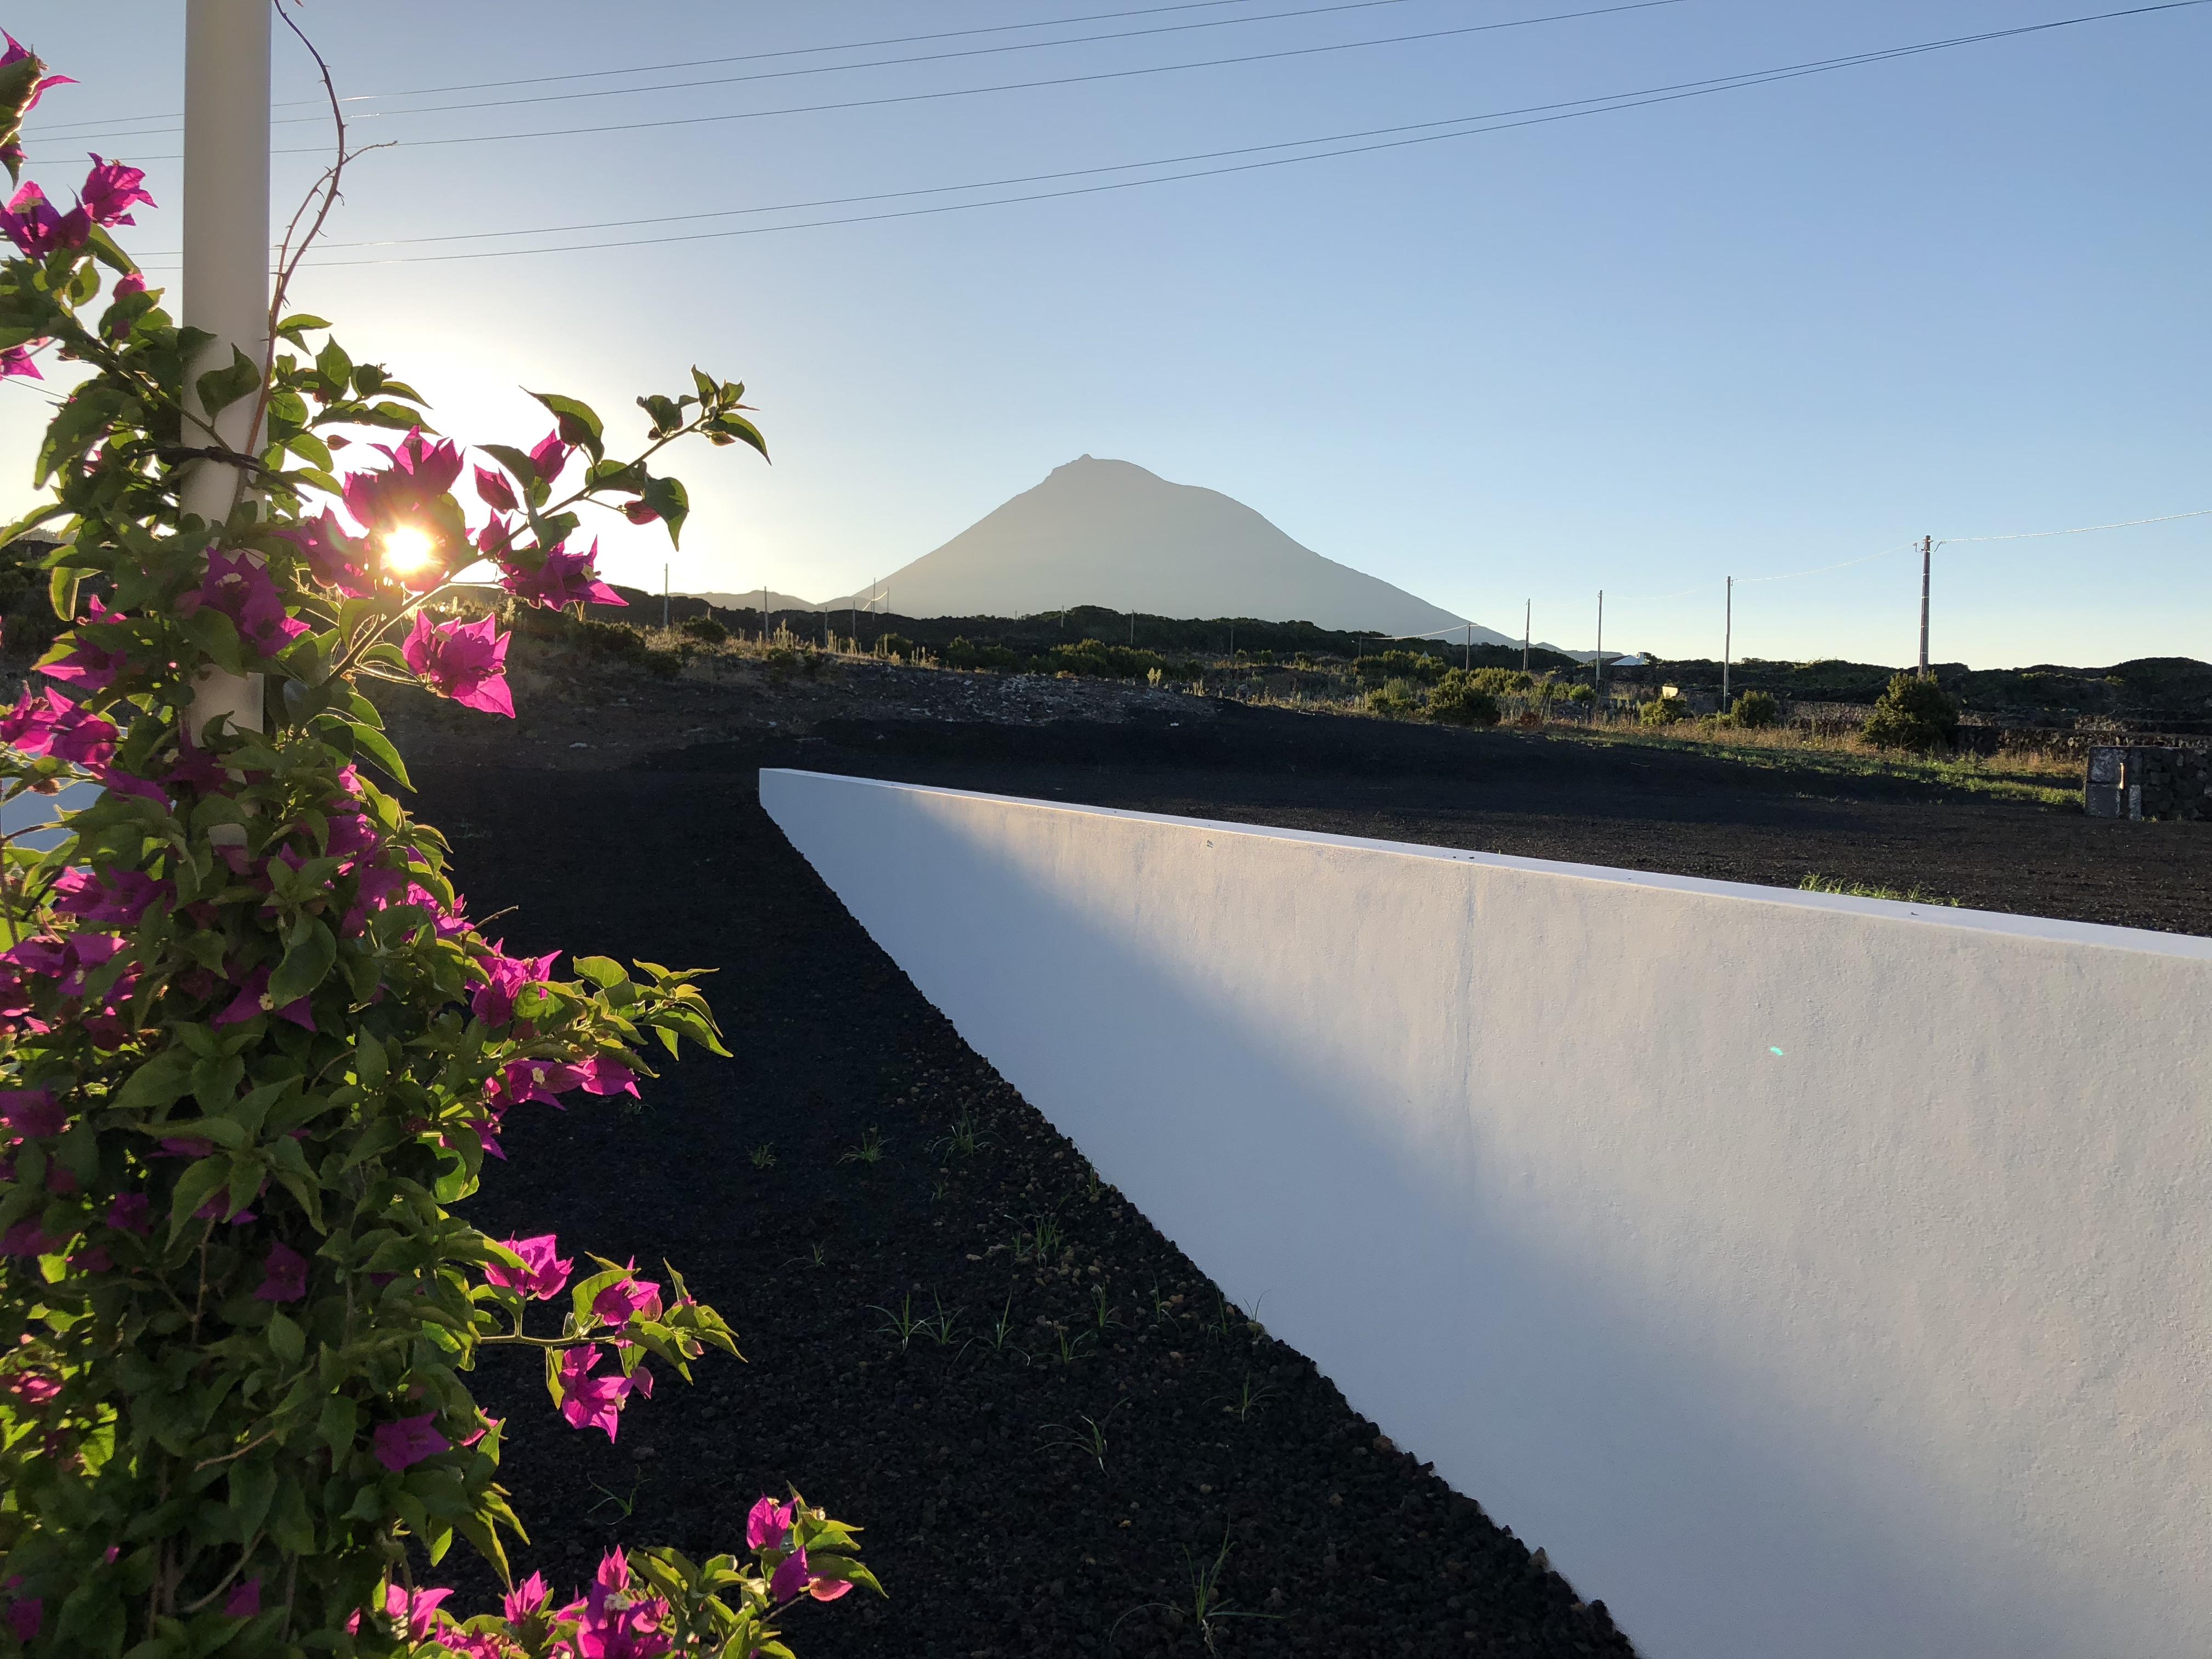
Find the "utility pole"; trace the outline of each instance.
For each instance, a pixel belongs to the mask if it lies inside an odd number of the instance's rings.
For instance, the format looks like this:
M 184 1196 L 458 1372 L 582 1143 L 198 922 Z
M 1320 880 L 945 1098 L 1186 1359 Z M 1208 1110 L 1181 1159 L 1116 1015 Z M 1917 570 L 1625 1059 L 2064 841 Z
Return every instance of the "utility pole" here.
M 1930 678 L 1929 654 L 1929 593 L 1932 558 L 1932 537 L 1923 537 L 1922 550 L 1923 556 L 1920 617 L 1919 658 L 1918 670 L 1919 678 L 1924 680 Z
M 762 593 L 763 642 L 765 648 L 770 638 L 769 613 L 769 592 L 768 585 L 764 582 Z
M 1529 670 L 1532 606 L 1532 599 L 1524 599 L 1524 629 L 1522 672 L 1527 673 Z
M 1732 609 L 1733 576 L 1727 578 L 1724 638 L 1723 675 L 1722 695 L 1722 702 L 1723 712 L 1728 707 L 1730 687 L 1730 667 L 1732 658 Z
M 664 583 L 663 629 L 667 629 L 671 624 L 670 566 L 664 562 Z
M 195 386 L 201 373 L 228 365 L 234 347 L 260 368 L 268 362 L 270 290 L 270 107 L 271 6 L 269 0 L 189 0 L 186 21 L 183 322 L 214 337 L 184 374 L 187 415 L 185 443 L 195 447 L 214 442 L 237 454 L 256 454 L 261 447 L 253 425 L 258 398 L 240 398 L 210 422 L 201 418 Z M 217 715 L 242 729 L 261 730 L 263 677 L 210 671 L 197 679 L 188 728 L 195 738 Z M 246 491 L 243 471 L 205 459 L 192 466 L 182 482 L 180 502 L 184 511 L 220 526 Z
M 1471 622 L 1467 624 L 1467 631 L 1463 655 L 1463 668 L 1471 672 L 1471 640 L 1472 626 Z
M 1601 694 L 1602 678 L 1602 623 L 1603 598 L 1602 590 L 1599 590 L 1597 602 L 1597 644 L 1593 663 L 1594 674 L 1593 689 Z

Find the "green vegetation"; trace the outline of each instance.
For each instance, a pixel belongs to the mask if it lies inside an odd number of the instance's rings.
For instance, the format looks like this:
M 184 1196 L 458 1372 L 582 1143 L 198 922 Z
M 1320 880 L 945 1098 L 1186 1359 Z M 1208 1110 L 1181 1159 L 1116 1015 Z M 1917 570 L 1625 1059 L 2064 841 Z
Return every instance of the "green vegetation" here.
M 1730 711 L 1730 716 L 1735 725 L 1744 729 L 1764 729 L 1774 726 L 1778 720 L 1778 704 L 1771 693 L 1755 690 L 1744 692 L 1738 696 Z
M 730 629 L 709 615 L 702 614 L 688 617 L 677 625 L 677 631 L 689 638 L 704 643 L 719 645 L 730 638 Z
M 1689 713 L 1688 704 L 1679 697 L 1663 697 L 1642 702 L 1638 708 L 1640 725 L 1647 727 L 1668 726 L 1686 718 Z
M 1893 677 L 1863 730 L 1865 741 L 1877 747 L 1900 749 L 1923 754 L 1954 747 L 1960 726 L 1958 705 L 1932 680 L 1901 672 Z
M 1961 902 L 1956 897 L 1944 897 L 1925 892 L 1917 884 L 1905 890 L 1852 882 L 1811 872 L 1799 883 L 1800 890 L 1955 908 Z
M 1483 684 L 1486 677 L 1504 675 L 1505 671 L 1487 669 L 1468 672 L 1456 668 L 1445 671 L 1430 694 L 1427 711 L 1431 720 L 1465 726 L 1490 726 L 1497 725 L 1501 718 L 1499 706 L 1492 691 Z

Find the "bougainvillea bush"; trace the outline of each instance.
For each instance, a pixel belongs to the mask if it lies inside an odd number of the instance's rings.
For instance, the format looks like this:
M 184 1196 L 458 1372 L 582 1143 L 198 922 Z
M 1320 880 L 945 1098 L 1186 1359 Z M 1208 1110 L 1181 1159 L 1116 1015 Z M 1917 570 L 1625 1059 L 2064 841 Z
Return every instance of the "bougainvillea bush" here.
M 67 210 L 26 183 L 4 209 L 12 257 L 0 271 L 0 376 L 68 386 L 34 462 L 46 503 L 4 534 L 46 533 L 54 609 L 69 626 L 0 726 L 0 792 L 9 799 L 94 782 L 51 850 L 8 846 L 0 900 L 0 1654 L 62 1655 L 463 1654 L 483 1658 L 785 1655 L 775 1626 L 792 1607 L 873 1585 L 847 1528 L 795 1496 L 753 1505 L 740 1550 L 697 1564 L 666 1549 L 616 1551 L 572 1597 L 508 1574 L 503 1540 L 523 1530 L 498 1479 L 501 1430 L 472 1400 L 466 1376 L 486 1346 L 539 1348 L 553 1406 L 578 1430 L 616 1435 L 626 1406 L 733 1339 L 677 1274 L 574 1254 L 550 1237 L 493 1241 L 457 1216 L 508 1115 L 635 1096 L 651 1045 L 724 1050 L 693 976 L 648 963 L 511 955 L 469 921 L 441 838 L 387 792 L 406 777 L 362 682 L 416 683 L 480 711 L 512 714 L 498 617 L 441 609 L 455 577 L 478 569 L 516 606 L 613 601 L 577 538 L 580 509 L 598 504 L 678 531 L 685 495 L 648 465 L 680 437 L 762 447 L 736 386 L 701 375 L 684 397 L 641 398 L 650 434 L 641 459 L 611 459 L 599 417 L 573 398 L 542 396 L 554 429 L 531 447 L 483 445 L 464 507 L 462 452 L 428 430 L 418 394 L 375 366 L 353 362 L 314 317 L 274 317 L 269 359 L 203 362 L 208 339 L 179 325 L 111 234 L 149 200 L 137 170 L 97 158 Z M 456 1538 L 484 1554 L 512 1587 L 501 1608 L 463 1620 L 431 1580 Z M 14 41 L 0 70 L 0 157 L 17 174 L 19 121 L 56 79 Z M 196 718 L 210 676 L 254 676 L 261 721 Z M 193 468 L 220 468 L 239 485 L 216 522 L 182 510 L 179 491 Z M 228 451 L 211 416 L 248 399 L 260 420 L 252 454 Z

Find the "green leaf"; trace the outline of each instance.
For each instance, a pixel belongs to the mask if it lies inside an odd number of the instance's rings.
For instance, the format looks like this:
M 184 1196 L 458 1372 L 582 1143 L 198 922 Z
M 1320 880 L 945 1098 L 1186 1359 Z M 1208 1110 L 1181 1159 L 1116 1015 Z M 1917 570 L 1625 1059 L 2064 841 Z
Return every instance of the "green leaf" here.
M 335 1460 L 342 1460 L 345 1452 L 354 1443 L 358 1431 L 359 1413 L 354 1401 L 341 1395 L 333 1395 L 325 1401 L 319 1417 L 319 1433 Z
M 626 981 L 627 975 L 617 962 L 605 957 L 592 956 L 574 958 L 574 964 L 575 970 L 583 979 L 602 989 L 609 989 Z
M 765 459 L 770 459 L 764 437 L 750 422 L 736 414 L 722 414 L 705 422 L 702 427 L 711 441 L 723 444 L 739 441 L 754 448 Z
M 586 403 L 561 394 L 532 392 L 532 396 L 554 415 L 563 442 L 584 447 L 596 461 L 604 458 L 603 427 L 599 417 Z
M 396 748 L 380 731 L 364 726 L 354 726 L 354 740 L 357 747 L 386 772 L 401 788 L 412 789 L 411 781 Z
M 337 942 L 326 923 L 313 919 L 302 937 L 292 945 L 269 980 L 267 995 L 272 1009 L 281 1009 L 313 992 L 326 977 L 337 958 Z
M 653 477 L 647 479 L 640 494 L 644 504 L 656 512 L 666 525 L 672 545 L 680 545 L 680 530 L 689 514 L 688 494 L 680 481 L 672 477 Z
M 272 1313 L 266 1334 L 270 1350 L 281 1363 L 288 1366 L 296 1366 L 303 1361 L 305 1350 L 305 1335 L 300 1325 L 282 1311 Z
M 280 322 L 276 331 L 277 336 L 305 347 L 306 342 L 302 337 L 307 331 L 326 331 L 332 325 L 327 319 L 308 313 L 295 313 Z
M 173 1195 L 170 1234 L 172 1243 L 181 1235 L 198 1211 L 227 1185 L 233 1171 L 229 1158 L 217 1155 L 198 1160 L 191 1165 L 180 1178 Z
M 526 489 L 539 480 L 534 463 L 526 452 L 508 445 L 483 444 L 477 447 L 495 459 Z
M 210 420 L 222 410 L 254 392 L 261 384 L 261 369 L 240 349 L 234 345 L 230 365 L 200 374 L 193 383 L 202 412 Z

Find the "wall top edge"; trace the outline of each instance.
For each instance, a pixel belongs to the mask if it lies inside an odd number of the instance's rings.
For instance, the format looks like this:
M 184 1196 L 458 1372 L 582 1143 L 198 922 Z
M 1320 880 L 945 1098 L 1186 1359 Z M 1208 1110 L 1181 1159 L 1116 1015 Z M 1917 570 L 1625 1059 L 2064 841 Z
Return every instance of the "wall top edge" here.
M 1861 915 L 1892 922 L 2002 934 L 2022 939 L 2084 945 L 2194 960 L 2212 961 L 2212 939 L 2103 924 L 1832 894 L 1293 829 L 1199 818 L 783 768 L 761 769 L 761 781 L 776 778 L 892 792 L 912 796 L 964 799 L 1038 811 L 1152 824 L 1258 839 L 1304 843 L 1706 896 L 1723 900 Z

